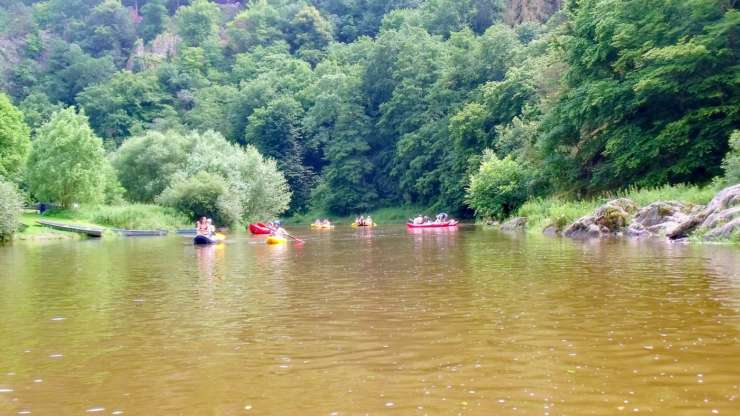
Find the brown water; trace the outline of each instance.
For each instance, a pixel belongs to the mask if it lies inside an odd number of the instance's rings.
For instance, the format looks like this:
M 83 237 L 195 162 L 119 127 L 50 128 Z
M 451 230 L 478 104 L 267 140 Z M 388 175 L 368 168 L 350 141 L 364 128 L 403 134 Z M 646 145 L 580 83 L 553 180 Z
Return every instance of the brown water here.
M 0 415 L 124 414 L 129 415 L 605 415 L 640 413 L 667 415 L 740 415 L 740 249 L 726 246 L 691 246 L 643 241 L 578 242 L 530 236 L 513 236 L 466 226 L 456 232 L 428 230 L 411 234 L 398 225 L 369 230 L 297 231 L 308 238 L 305 245 L 268 246 L 246 235 L 231 236 L 224 246 L 197 248 L 181 237 L 18 244 L 0 249 Z

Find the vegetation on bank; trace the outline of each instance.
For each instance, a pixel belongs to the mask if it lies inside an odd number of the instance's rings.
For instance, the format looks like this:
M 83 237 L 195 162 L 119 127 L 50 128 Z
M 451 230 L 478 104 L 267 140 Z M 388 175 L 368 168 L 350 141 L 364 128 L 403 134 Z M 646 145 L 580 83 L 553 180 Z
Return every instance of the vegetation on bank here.
M 633 201 L 639 206 L 645 206 L 658 201 L 677 201 L 685 204 L 704 205 L 708 203 L 721 188 L 720 183 L 705 187 L 693 185 L 678 185 L 639 189 L 633 188 L 620 192 L 610 194 L 606 193 L 598 197 L 580 200 L 564 199 L 553 197 L 529 200 L 518 209 L 515 215 L 527 218 L 527 230 L 534 233 L 541 233 L 547 227 L 554 226 L 556 230 L 561 231 L 577 219 L 589 214 L 608 201 L 618 198 L 627 198 Z

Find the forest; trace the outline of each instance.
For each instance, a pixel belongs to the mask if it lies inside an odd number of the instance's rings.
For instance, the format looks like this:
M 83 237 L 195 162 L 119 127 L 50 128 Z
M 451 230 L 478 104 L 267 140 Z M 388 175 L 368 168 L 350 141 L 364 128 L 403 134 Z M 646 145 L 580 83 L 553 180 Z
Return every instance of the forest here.
M 157 203 L 191 217 L 207 208 L 223 223 L 311 210 L 344 216 L 390 206 L 419 206 L 467 217 L 506 218 L 531 199 L 552 196 L 576 199 L 624 189 L 739 180 L 740 137 L 730 138 L 740 125 L 740 14 L 736 0 L 220 0 L 0 0 L 0 175 L 5 195 L 16 191 L 23 200 L 68 205 L 79 203 Z

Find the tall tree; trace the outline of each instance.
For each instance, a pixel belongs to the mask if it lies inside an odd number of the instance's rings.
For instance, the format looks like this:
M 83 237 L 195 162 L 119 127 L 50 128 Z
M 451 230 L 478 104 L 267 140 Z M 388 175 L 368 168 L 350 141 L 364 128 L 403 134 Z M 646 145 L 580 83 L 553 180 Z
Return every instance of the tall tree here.
M 8 97 L 4 94 L 0 93 L 0 178 L 4 177 L 8 179 L 16 180 L 23 167 L 30 148 L 30 130 L 24 121 L 23 114 L 13 105 Z

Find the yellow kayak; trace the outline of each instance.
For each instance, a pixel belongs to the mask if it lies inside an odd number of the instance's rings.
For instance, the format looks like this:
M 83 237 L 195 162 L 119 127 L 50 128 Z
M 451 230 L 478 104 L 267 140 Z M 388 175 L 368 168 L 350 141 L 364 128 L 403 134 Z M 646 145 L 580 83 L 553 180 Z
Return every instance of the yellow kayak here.
M 287 239 L 283 237 L 271 236 L 266 237 L 266 243 L 269 244 L 279 244 L 286 243 Z
M 360 227 L 376 227 L 377 225 L 377 223 L 373 223 L 368 225 L 369 224 L 362 225 L 358 224 L 355 222 L 354 224 L 353 222 L 351 226 L 355 228 Z

